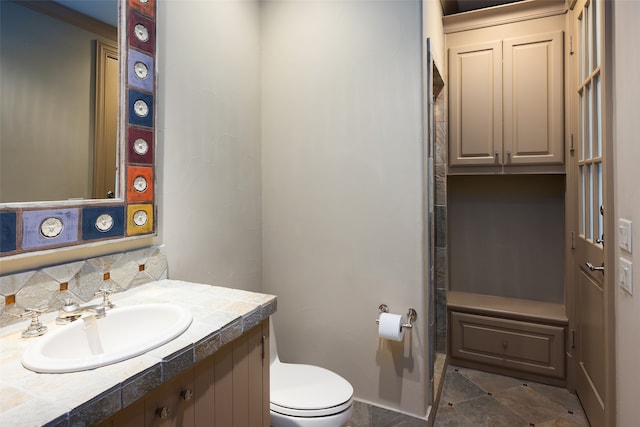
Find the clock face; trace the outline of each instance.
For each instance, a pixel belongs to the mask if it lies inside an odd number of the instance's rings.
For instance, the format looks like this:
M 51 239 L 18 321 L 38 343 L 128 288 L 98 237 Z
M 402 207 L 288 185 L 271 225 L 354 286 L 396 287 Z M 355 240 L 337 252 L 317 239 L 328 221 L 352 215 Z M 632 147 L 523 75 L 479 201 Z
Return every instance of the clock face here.
M 148 144 L 146 140 L 142 138 L 137 138 L 134 142 L 133 147 L 134 151 L 139 155 L 143 155 L 147 153 L 149 148 Z
M 102 214 L 96 219 L 95 228 L 102 232 L 106 232 L 110 230 L 113 226 L 114 222 L 112 216 L 108 214 Z
M 141 117 L 145 117 L 147 116 L 149 112 L 149 108 L 146 102 L 142 100 L 136 100 L 134 104 L 134 111 L 137 116 Z
M 147 181 L 145 177 L 141 176 L 138 176 L 134 179 L 133 183 L 134 189 L 139 192 L 144 192 L 147 188 Z
M 138 226 L 142 226 L 146 224 L 148 220 L 148 216 L 146 211 L 142 210 L 139 210 L 133 213 L 133 220 L 134 224 Z
M 134 31 L 135 37 L 139 40 L 143 42 L 147 42 L 149 39 L 149 32 L 147 28 L 142 24 L 136 24 L 134 27 Z
M 141 79 L 146 79 L 148 76 L 148 72 L 149 72 L 148 68 L 146 64 L 142 62 L 135 62 L 134 67 L 134 71 L 137 77 Z
M 40 227 L 40 231 L 43 236 L 49 238 L 57 237 L 61 233 L 63 229 L 63 225 L 62 221 L 58 218 L 54 217 L 50 217 L 42 221 Z

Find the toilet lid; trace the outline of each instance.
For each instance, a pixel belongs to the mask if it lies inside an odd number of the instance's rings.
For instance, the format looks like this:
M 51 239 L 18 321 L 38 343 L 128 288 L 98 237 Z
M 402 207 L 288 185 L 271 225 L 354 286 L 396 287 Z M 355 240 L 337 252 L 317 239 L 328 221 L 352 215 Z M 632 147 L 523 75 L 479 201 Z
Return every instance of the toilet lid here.
M 350 383 L 336 373 L 317 366 L 281 363 L 275 363 L 271 365 L 270 378 L 270 399 L 273 410 L 275 406 L 284 409 L 291 409 L 295 412 L 314 411 L 319 411 L 326 414 L 339 412 L 348 407 L 353 395 L 353 388 Z

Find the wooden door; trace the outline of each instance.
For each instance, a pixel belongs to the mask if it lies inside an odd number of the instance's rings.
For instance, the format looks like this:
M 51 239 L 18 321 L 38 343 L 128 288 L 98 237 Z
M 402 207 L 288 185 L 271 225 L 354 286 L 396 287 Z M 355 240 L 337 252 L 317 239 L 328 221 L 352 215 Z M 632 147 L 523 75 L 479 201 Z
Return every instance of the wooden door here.
M 449 162 L 451 166 L 498 165 L 502 164 L 502 41 L 493 41 L 484 43 L 452 48 L 449 51 L 449 75 L 450 82 L 449 105 Z
M 609 216 L 613 214 L 610 147 L 607 131 L 604 26 L 604 0 L 578 0 L 573 9 L 575 80 L 572 94 L 576 114 L 575 127 L 572 132 L 576 141 L 576 158 L 571 167 L 577 183 L 574 188 L 577 193 L 577 231 L 575 241 L 575 282 L 574 287 L 576 322 L 576 390 L 591 424 L 595 426 L 609 426 L 614 413 L 613 390 L 614 373 L 613 368 L 613 284 L 612 265 L 604 265 L 607 254 L 605 248 L 611 251 L 612 233 L 604 230 L 611 230 Z
M 503 139 L 504 145 L 503 156 L 505 165 L 560 164 L 564 163 L 564 96 L 563 31 L 506 39 L 503 43 L 503 95 L 504 127 Z
M 119 105 L 118 103 L 119 77 L 118 48 L 114 45 L 104 42 L 96 41 L 96 105 L 94 151 L 93 188 L 92 197 L 98 199 L 117 197 L 117 187 L 118 151 L 117 145 Z

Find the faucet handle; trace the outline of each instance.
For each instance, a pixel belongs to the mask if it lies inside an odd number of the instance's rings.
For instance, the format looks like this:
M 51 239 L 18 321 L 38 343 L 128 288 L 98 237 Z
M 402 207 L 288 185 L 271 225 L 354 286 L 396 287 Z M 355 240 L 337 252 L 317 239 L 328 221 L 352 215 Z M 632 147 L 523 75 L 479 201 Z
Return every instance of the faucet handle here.
M 27 329 L 22 332 L 21 336 L 24 338 L 28 338 L 40 336 L 47 332 L 47 327 L 41 323 L 39 318 L 41 314 L 46 312 L 49 307 L 47 306 L 43 306 L 26 310 L 17 316 L 24 318 L 30 317 L 31 321 Z
M 115 307 L 115 304 L 114 304 L 110 301 L 109 296 L 114 292 L 108 289 L 100 289 L 93 295 L 96 296 L 101 296 L 103 297 L 102 306 L 106 309 L 111 309 Z
M 67 316 L 66 313 L 72 313 L 78 310 L 79 306 L 78 302 L 71 298 L 65 298 L 63 303 L 59 310 L 59 314 L 55 321 L 59 325 L 65 325 L 70 323 L 75 320 L 80 316 Z
M 74 311 L 79 307 L 79 303 L 73 299 L 71 298 L 65 298 L 62 305 L 60 308 L 61 310 L 69 312 L 70 311 Z

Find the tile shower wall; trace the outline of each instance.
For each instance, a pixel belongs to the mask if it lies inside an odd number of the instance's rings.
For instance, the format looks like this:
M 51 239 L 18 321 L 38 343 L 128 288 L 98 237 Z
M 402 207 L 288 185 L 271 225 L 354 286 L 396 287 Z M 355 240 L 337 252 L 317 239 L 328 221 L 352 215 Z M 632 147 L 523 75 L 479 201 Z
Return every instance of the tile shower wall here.
M 446 333 L 447 329 L 446 320 L 446 294 L 448 287 L 447 233 L 447 174 L 448 150 L 445 93 L 442 83 L 440 92 L 436 95 L 434 111 L 435 115 L 435 199 L 434 207 L 435 212 L 435 278 L 436 290 L 435 294 L 436 314 L 436 352 L 446 353 L 447 345 Z
M 117 293 L 150 282 L 167 278 L 167 261 L 163 245 L 127 252 L 113 254 L 70 263 L 57 265 L 0 277 L 0 327 L 25 320 L 15 316 L 25 311 L 36 308 L 47 307 L 49 311 L 57 310 L 65 300 L 70 298 L 82 303 L 91 300 L 98 289 L 107 289 Z

